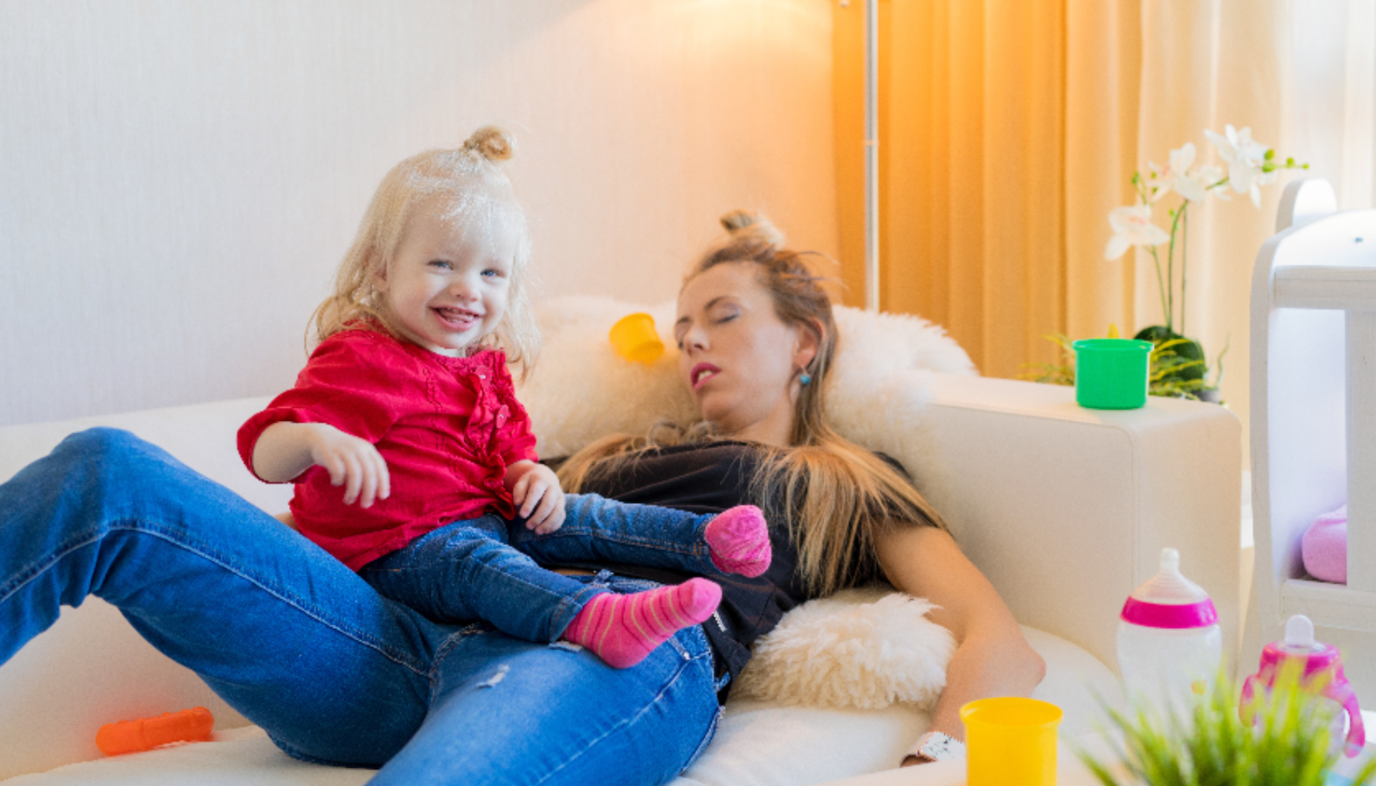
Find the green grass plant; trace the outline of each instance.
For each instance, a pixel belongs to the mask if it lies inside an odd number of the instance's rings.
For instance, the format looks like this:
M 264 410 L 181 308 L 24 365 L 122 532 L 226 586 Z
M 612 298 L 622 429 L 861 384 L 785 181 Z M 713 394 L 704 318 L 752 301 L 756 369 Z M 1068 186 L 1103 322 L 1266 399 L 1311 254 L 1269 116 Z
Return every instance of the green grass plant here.
M 1216 373 L 1212 383 L 1205 380 L 1208 368 L 1204 360 L 1198 357 L 1199 349 L 1196 343 L 1181 337 L 1172 337 L 1155 341 L 1149 362 L 1148 391 L 1149 395 L 1204 400 L 1210 391 L 1216 392 L 1222 376 L 1222 360 L 1227 351 L 1227 346 L 1215 361 Z M 1019 378 L 1037 382 L 1070 386 L 1075 385 L 1075 353 L 1072 340 L 1060 334 L 1045 336 L 1062 350 L 1062 360 L 1058 363 L 1027 364 L 1027 370 Z
M 1329 736 L 1334 703 L 1316 699 L 1313 683 L 1301 685 L 1298 670 L 1281 670 L 1274 690 L 1256 696 L 1254 725 L 1244 722 L 1239 713 L 1240 689 L 1224 676 L 1193 705 L 1189 713 L 1164 712 L 1138 701 L 1122 711 L 1105 705 L 1110 734 L 1105 735 L 1116 763 L 1101 760 L 1081 749 L 1076 753 L 1103 786 L 1324 786 L 1326 774 L 1342 756 Z M 1371 758 L 1353 780 L 1355 786 L 1376 783 L 1376 758 Z

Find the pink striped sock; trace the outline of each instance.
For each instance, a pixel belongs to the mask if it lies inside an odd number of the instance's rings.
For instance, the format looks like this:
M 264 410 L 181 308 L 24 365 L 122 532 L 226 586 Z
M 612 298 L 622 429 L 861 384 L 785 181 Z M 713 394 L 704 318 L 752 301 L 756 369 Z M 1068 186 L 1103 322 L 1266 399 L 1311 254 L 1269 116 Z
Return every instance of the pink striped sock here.
M 706 525 L 705 539 L 710 549 L 712 561 L 722 572 L 754 577 L 762 575 L 769 567 L 772 557 L 772 553 L 767 524 L 760 509 L 751 505 L 742 505 L 724 511 Z
M 702 622 L 716 610 L 721 598 L 721 589 L 716 583 L 702 578 L 693 578 L 679 585 L 661 587 L 644 592 L 626 595 L 607 592 L 596 595 L 577 614 L 564 633 L 564 639 L 587 648 L 614 668 L 627 668 L 640 662 L 653 650 L 680 630 Z

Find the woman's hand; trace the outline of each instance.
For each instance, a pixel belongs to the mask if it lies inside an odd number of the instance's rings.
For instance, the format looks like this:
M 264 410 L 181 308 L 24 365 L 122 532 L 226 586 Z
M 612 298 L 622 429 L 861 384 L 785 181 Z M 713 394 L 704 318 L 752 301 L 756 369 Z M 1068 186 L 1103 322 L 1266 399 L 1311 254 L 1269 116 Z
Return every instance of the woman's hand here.
M 298 423 L 283 421 L 272 425 L 263 431 L 254 447 L 253 464 L 255 473 L 268 482 L 284 482 L 292 480 L 315 464 L 329 472 L 332 485 L 344 487 L 344 504 L 359 503 L 363 508 L 371 507 L 375 501 L 390 497 L 390 479 L 387 464 L 373 444 L 324 423 Z
M 518 508 L 518 514 L 527 519 L 526 527 L 541 535 L 552 533 L 561 527 L 565 517 L 565 496 L 556 475 L 549 467 L 530 460 L 522 460 L 512 464 L 507 468 L 506 483 L 511 491 L 513 502 Z
M 936 606 L 929 618 L 951 631 L 958 645 L 947 669 L 947 682 L 933 712 L 930 730 L 939 731 L 963 742 L 965 732 L 958 711 L 967 702 L 991 696 L 1029 696 L 1045 675 L 1045 662 L 1029 645 L 1006 605 L 984 575 L 968 560 L 947 532 L 930 526 L 890 528 L 878 541 L 877 552 L 886 577 L 899 589 L 914 596 L 924 597 Z M 902 764 L 920 763 L 914 756 Z

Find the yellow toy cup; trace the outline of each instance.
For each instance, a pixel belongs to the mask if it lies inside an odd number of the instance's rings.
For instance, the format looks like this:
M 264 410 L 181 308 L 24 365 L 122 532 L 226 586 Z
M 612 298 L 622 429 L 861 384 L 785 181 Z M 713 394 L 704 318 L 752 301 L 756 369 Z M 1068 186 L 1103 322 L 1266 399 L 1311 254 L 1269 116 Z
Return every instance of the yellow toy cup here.
M 1131 409 L 1143 407 L 1147 399 L 1150 356 L 1153 346 L 1151 342 L 1132 339 L 1110 338 L 1096 338 L 1076 341 L 1071 345 L 1075 352 L 1076 368 L 1075 386 L 1077 403 L 1082 407 L 1098 409 Z
M 617 321 L 610 330 L 609 338 L 617 354 L 629 360 L 646 364 L 652 364 L 664 353 L 665 347 L 658 335 L 652 315 L 638 311 L 628 315 Z
M 1057 730 L 1063 714 L 1059 707 L 1039 700 L 1017 697 L 999 697 L 978 700 L 964 705 L 959 712 L 965 725 L 967 754 L 967 786 L 1055 786 L 1057 779 Z

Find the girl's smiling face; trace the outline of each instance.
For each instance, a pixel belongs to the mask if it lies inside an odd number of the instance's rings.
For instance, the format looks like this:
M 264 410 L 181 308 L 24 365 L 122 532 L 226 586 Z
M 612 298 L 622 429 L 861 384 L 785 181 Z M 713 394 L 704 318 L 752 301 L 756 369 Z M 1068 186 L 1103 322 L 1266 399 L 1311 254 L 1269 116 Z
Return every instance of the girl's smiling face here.
M 728 435 L 778 445 L 788 445 L 798 388 L 797 375 L 816 354 L 816 343 L 810 332 L 787 324 L 777 316 L 770 292 L 758 282 L 754 263 L 742 262 L 716 265 L 688 281 L 679 295 L 675 337 L 680 350 L 679 375 L 692 394 L 702 417 Z
M 383 306 L 394 327 L 410 340 L 427 350 L 451 357 L 463 356 L 497 328 L 505 312 L 518 239 L 517 233 L 504 226 L 473 227 L 474 222 L 441 218 L 433 204 L 420 206 L 410 220 L 396 254 L 384 270 L 374 275 L 374 285 L 383 295 Z

